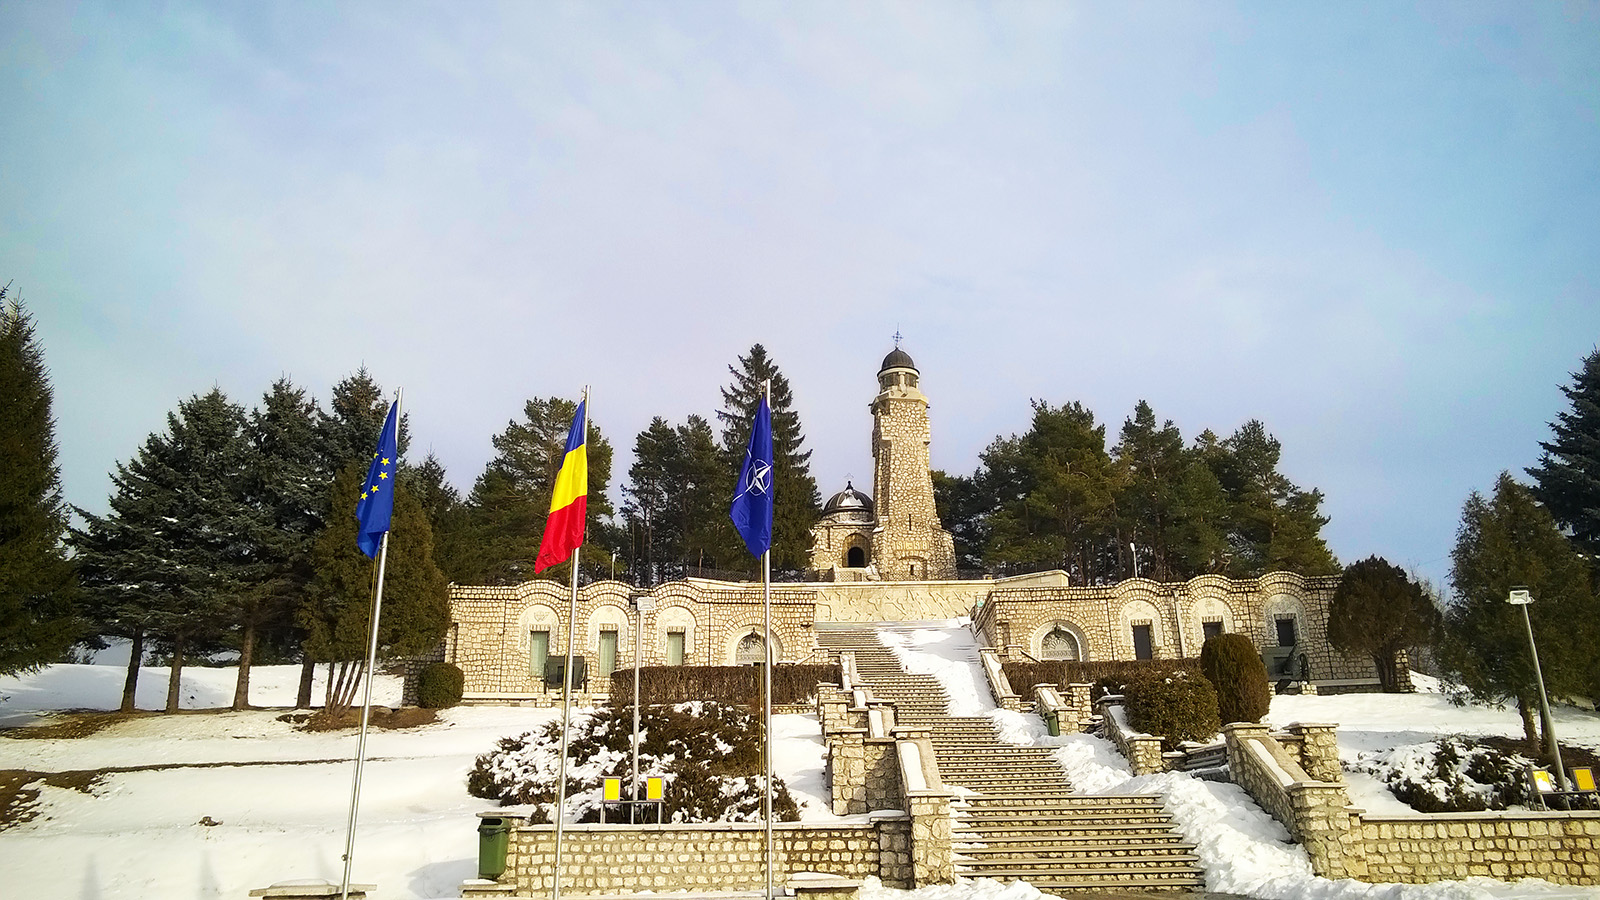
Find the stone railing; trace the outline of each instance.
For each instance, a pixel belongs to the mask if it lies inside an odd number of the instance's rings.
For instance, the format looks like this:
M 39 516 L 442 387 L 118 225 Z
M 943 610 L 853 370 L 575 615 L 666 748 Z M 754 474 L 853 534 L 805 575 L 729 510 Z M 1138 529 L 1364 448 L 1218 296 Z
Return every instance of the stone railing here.
M 1161 738 L 1135 731 L 1128 724 L 1121 696 L 1109 695 L 1096 703 L 1096 709 L 1101 717 L 1107 738 L 1113 741 L 1126 759 L 1135 775 L 1154 774 L 1165 770 Z
M 1232 778 L 1305 845 L 1316 874 L 1378 882 L 1423 883 L 1483 876 L 1506 880 L 1533 876 L 1562 884 L 1600 884 L 1600 811 L 1552 812 L 1511 811 L 1375 816 L 1350 806 L 1339 763 L 1335 727 L 1323 724 L 1294 724 L 1276 736 L 1263 725 L 1236 723 L 1224 727 Z
M 983 648 L 979 651 L 980 663 L 993 699 L 997 705 L 1004 709 L 1021 712 L 1025 705 L 1024 700 L 1014 692 L 1003 669 L 999 652 L 992 648 Z
M 912 887 L 952 883 L 954 879 L 951 802 L 953 795 L 942 784 L 931 739 L 931 728 L 896 728 L 896 753 L 907 812 L 910 820 L 910 847 L 912 855 Z

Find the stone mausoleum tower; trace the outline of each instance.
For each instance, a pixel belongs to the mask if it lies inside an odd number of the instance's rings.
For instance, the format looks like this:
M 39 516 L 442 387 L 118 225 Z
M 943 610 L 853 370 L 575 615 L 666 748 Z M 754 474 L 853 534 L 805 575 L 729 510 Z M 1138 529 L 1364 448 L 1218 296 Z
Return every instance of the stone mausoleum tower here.
M 879 390 L 870 407 L 873 417 L 874 499 L 849 486 L 828 500 L 813 531 L 812 568 L 823 579 L 843 581 L 880 580 L 946 580 L 956 578 L 952 536 L 940 526 L 935 510 L 929 454 L 930 431 L 927 399 L 918 386 L 919 374 L 909 354 L 897 347 L 884 359 L 878 374 Z
M 872 544 L 872 561 L 880 577 L 889 580 L 942 580 L 956 578 L 952 535 L 942 528 L 935 511 L 929 451 L 931 437 L 927 399 L 918 386 L 919 373 L 908 353 L 896 346 L 884 359 L 878 374 L 879 390 L 870 407 L 873 414 L 874 495 L 876 499 L 876 526 Z

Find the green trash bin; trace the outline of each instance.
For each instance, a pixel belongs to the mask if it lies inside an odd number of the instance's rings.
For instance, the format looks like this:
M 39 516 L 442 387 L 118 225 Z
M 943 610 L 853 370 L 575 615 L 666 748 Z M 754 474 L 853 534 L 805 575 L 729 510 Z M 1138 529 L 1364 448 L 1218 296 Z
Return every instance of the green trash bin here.
M 478 873 L 479 879 L 497 880 L 505 871 L 509 845 L 509 834 L 513 825 L 508 818 L 493 816 L 481 816 L 478 831 L 480 839 Z
M 1059 710 L 1048 710 L 1045 714 L 1045 719 L 1049 735 L 1054 736 L 1060 736 Z

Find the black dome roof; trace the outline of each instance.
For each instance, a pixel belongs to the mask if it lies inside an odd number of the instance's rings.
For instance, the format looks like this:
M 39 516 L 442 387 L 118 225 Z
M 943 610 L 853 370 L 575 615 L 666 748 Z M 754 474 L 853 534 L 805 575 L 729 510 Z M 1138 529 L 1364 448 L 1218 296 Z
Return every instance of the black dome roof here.
M 870 515 L 874 512 L 874 505 L 872 499 L 866 495 L 854 489 L 852 484 L 848 481 L 845 489 L 834 495 L 825 503 L 822 511 L 823 515 L 844 511 L 861 510 Z
M 884 359 L 880 368 L 880 372 L 893 368 L 904 368 L 917 369 L 908 353 L 896 346 Z

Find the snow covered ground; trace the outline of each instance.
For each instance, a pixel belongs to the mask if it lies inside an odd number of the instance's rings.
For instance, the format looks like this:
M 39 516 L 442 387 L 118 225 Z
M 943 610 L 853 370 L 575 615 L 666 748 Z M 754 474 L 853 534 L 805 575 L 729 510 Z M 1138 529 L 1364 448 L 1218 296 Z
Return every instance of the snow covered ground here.
M 33 820 L 0 833 L 0 897 L 245 898 L 249 890 L 296 877 L 339 881 L 355 739 L 352 734 L 304 733 L 277 719 L 283 710 L 235 712 L 220 711 L 129 719 L 77 740 L 0 739 L 0 768 L 42 772 L 103 771 L 87 792 L 35 782 L 40 794 Z M 1400 900 L 1518 897 L 1597 898 L 1600 892 L 1525 882 L 1513 885 L 1485 880 L 1424 886 L 1372 885 L 1315 878 L 1304 853 L 1237 788 L 1170 774 L 1133 778 L 1111 745 L 1090 736 L 1048 737 L 1038 720 L 993 709 L 974 663 L 972 638 L 960 621 L 894 636 L 896 652 L 909 669 L 939 676 L 964 714 L 990 714 L 1014 741 L 1052 745 L 1081 791 L 1161 793 L 1202 857 L 1210 889 L 1265 898 Z M 533 729 L 558 713 L 515 708 L 462 708 L 443 712 L 438 723 L 404 732 L 373 732 L 362 794 L 354 879 L 378 883 L 380 900 L 456 897 L 459 882 L 476 875 L 476 815 L 487 805 L 464 791 L 472 759 L 502 737 Z M 1342 755 L 1421 742 L 1443 733 L 1520 733 L 1514 712 L 1452 707 L 1435 692 L 1409 696 L 1277 697 L 1269 721 L 1339 722 Z M 51 710 L 116 708 L 124 671 L 117 665 L 63 665 L 21 678 L 0 678 L 0 726 L 47 720 Z M 814 716 L 780 716 L 775 723 L 775 767 L 789 784 L 807 820 L 831 820 L 822 779 L 824 749 Z M 983 881 L 904 892 L 870 886 L 863 900 L 1033 900 L 1041 895 L 1030 886 Z M 182 705 L 186 710 L 226 706 L 232 699 L 234 669 L 185 668 Z M 261 706 L 288 706 L 294 698 L 297 666 L 255 668 L 250 700 Z M 1600 747 L 1600 716 L 1563 708 L 1557 722 L 1564 740 Z M 147 669 L 140 680 L 139 706 L 154 709 L 165 704 L 166 670 Z M 375 702 L 398 700 L 398 678 L 378 678 Z M 1363 793 L 1355 801 L 1376 812 L 1382 809 Z

